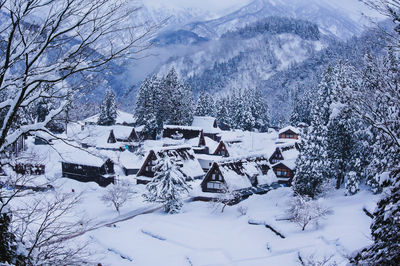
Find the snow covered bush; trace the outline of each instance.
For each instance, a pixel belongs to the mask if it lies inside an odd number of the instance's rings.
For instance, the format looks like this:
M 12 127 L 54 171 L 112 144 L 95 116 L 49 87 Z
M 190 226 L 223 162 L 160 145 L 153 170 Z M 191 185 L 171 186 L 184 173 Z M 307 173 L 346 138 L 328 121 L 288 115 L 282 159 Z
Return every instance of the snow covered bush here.
M 155 169 L 155 175 L 150 183 L 146 185 L 147 192 L 143 195 L 146 201 L 160 203 L 164 205 L 164 211 L 171 214 L 179 212 L 183 205 L 182 199 L 184 194 L 188 193 L 191 187 L 186 181 L 187 176 L 180 170 L 182 163 L 172 158 L 167 157 L 165 158 L 159 159 L 154 167 Z
M 306 256 L 302 255 L 299 251 L 298 255 L 298 259 L 299 263 L 303 266 L 336 266 L 338 265 L 336 261 L 332 260 L 334 256 L 333 255 L 329 256 L 325 256 L 321 258 L 317 259 L 315 256 L 315 254 L 313 254 Z
M 312 200 L 310 197 L 306 196 L 296 195 L 290 203 L 287 213 L 289 216 L 291 221 L 295 223 L 304 231 L 307 226 L 311 223 L 318 225 L 318 221 L 321 219 L 325 219 L 328 215 L 332 213 L 332 210 L 323 206 L 321 203 L 316 200 Z
M 356 172 L 350 171 L 352 172 L 350 172 L 346 174 L 346 178 L 347 180 L 345 185 L 347 192 L 348 195 L 352 195 L 356 194 L 359 190 L 360 179 Z
M 240 216 L 243 216 L 247 214 L 248 208 L 247 206 L 239 206 L 237 209 L 238 213 L 239 211 Z
M 119 214 L 120 212 L 120 208 L 130 199 L 131 199 L 134 194 L 134 192 L 130 184 L 127 180 L 123 180 L 114 185 L 109 185 L 106 189 L 105 193 L 102 195 L 101 200 L 108 205 L 110 205 L 114 206 L 114 207 Z

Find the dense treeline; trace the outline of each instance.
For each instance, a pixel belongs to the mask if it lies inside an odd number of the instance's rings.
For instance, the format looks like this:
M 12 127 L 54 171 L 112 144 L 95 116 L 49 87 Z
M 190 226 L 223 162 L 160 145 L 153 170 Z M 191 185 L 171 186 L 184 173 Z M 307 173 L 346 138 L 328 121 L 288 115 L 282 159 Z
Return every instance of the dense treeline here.
M 222 35 L 222 38 L 251 38 L 256 36 L 260 34 L 277 34 L 290 33 L 295 34 L 306 40 L 320 40 L 320 34 L 319 29 L 317 25 L 308 21 L 290 18 L 278 17 L 272 16 L 264 19 L 260 21 L 253 23 L 235 31 L 230 31 Z

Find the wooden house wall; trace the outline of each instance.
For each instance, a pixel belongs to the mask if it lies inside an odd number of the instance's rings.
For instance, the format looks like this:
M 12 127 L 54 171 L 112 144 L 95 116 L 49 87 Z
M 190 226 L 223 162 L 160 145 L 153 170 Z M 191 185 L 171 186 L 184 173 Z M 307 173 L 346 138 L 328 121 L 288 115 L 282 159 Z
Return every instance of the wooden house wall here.
M 287 130 L 287 131 L 280 133 L 279 136 L 280 139 L 298 139 L 298 134 L 295 133 L 291 130 Z
M 124 174 L 127 176 L 130 175 L 134 175 L 138 173 L 139 169 L 132 169 L 123 167 Z
M 114 177 L 106 178 L 102 175 L 114 174 L 114 169 L 112 161 L 108 160 L 107 162 L 100 167 L 84 165 L 74 164 L 70 163 L 62 162 L 62 177 L 66 177 L 82 182 L 95 182 L 101 186 L 106 186 L 112 183 L 114 183 L 115 179 Z
M 219 169 L 217 164 L 213 164 L 211 168 L 207 173 L 201 184 L 202 190 L 204 192 L 215 192 L 213 193 L 223 192 L 225 187 L 225 180 Z
M 285 165 L 281 163 L 280 164 L 273 166 L 273 170 L 278 179 L 281 179 L 279 182 L 279 183 L 283 183 L 289 185 L 291 185 L 292 180 L 294 176 L 294 171 L 290 169 Z M 285 179 L 287 180 L 282 180 L 283 179 Z
M 209 138 L 213 140 L 218 142 L 221 141 L 221 135 L 220 137 L 219 133 L 204 133 L 204 136 Z
M 28 164 L 18 163 L 15 167 L 15 172 L 18 174 L 26 175 L 24 174 L 31 175 L 41 175 L 45 174 L 45 165 L 41 164 L 34 164 L 26 163 Z
M 150 152 L 146 158 L 141 168 L 137 174 L 137 176 L 143 176 L 150 177 L 154 177 L 154 173 L 152 170 L 152 168 L 155 164 L 155 160 L 157 160 L 157 158 L 155 155 L 154 151 L 150 151 Z
M 277 163 L 278 162 L 283 160 L 284 159 L 282 154 L 279 148 L 277 148 L 273 154 L 271 156 L 269 160 L 270 163 L 273 164 Z
M 229 153 L 224 142 L 220 142 L 217 148 L 213 154 L 216 155 L 217 155 L 225 157 L 229 157 Z

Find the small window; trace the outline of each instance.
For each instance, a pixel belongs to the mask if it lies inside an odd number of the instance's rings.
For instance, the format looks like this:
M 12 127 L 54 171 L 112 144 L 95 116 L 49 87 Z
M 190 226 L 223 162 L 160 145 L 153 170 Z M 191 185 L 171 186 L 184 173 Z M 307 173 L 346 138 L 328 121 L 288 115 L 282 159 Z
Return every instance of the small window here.
M 208 182 L 207 184 L 207 188 L 210 189 L 221 189 L 222 187 L 222 183 L 216 182 Z

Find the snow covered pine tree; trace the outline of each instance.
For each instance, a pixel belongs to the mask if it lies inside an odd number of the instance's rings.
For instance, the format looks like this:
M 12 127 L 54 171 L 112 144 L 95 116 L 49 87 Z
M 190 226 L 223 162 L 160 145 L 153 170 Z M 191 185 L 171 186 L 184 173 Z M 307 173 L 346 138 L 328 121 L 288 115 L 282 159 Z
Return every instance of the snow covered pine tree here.
M 107 125 L 105 126 L 113 125 L 116 123 L 117 113 L 117 108 L 116 104 L 115 95 L 113 91 L 109 90 L 105 91 L 105 95 L 100 107 L 100 112 L 97 124 L 100 125 Z
M 330 98 L 332 86 L 332 79 L 333 71 L 331 67 L 328 67 L 325 71 L 321 82 L 318 88 L 318 93 L 317 97 L 313 103 L 313 109 L 311 127 L 309 134 L 303 138 L 300 147 L 300 154 L 296 161 L 296 172 L 293 183 L 294 191 L 300 195 L 306 195 L 314 198 L 322 193 L 323 184 L 329 179 L 329 165 L 327 159 L 327 126 L 329 119 Z
M 215 116 L 216 112 L 216 108 L 215 104 L 214 99 L 208 92 L 201 91 L 197 102 L 195 113 L 195 115 L 200 116 Z
M 162 159 L 159 159 L 154 167 L 155 175 L 150 183 L 146 184 L 147 192 L 143 195 L 146 200 L 150 202 L 162 203 L 164 207 L 164 211 L 171 214 L 179 212 L 183 205 L 182 199 L 184 194 L 189 192 L 191 187 L 186 181 L 187 177 L 180 169 L 182 163 L 176 160 L 167 157 Z

